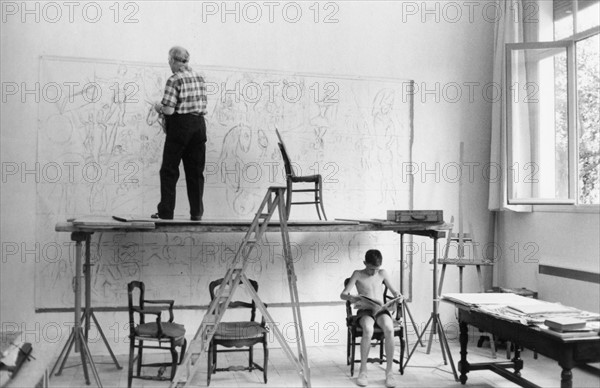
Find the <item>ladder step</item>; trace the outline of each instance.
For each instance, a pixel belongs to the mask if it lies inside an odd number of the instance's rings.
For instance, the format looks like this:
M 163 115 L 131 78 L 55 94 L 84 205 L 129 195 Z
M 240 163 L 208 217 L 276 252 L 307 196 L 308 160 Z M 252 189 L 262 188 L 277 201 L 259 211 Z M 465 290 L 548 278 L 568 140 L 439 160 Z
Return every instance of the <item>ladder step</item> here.
M 465 241 L 472 241 L 472 235 L 469 233 L 463 233 L 462 236 L 462 240 Z M 459 241 L 459 234 L 457 233 L 452 233 L 450 236 L 450 240 L 453 241 Z
M 313 201 L 307 201 L 305 202 L 292 202 L 292 204 L 314 204 L 318 202 Z

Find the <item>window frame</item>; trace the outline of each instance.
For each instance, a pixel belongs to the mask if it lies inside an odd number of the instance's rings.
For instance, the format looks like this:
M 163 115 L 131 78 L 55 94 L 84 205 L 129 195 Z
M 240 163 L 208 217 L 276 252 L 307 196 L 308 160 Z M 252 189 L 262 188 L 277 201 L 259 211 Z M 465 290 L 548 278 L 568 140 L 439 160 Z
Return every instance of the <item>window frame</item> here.
M 557 41 L 543 42 L 507 43 L 505 47 L 505 84 L 505 90 L 510 90 L 512 82 L 511 67 L 512 51 L 518 49 L 537 49 L 567 47 L 567 87 L 568 101 L 567 105 L 568 115 L 568 139 L 569 181 L 568 185 L 569 199 L 552 201 L 536 199 L 515 199 L 512 195 L 512 177 L 507 170 L 506 175 L 507 204 L 512 205 L 533 205 L 533 211 L 553 212 L 600 213 L 600 204 L 579 204 L 579 130 L 577 126 L 578 108 L 576 62 L 576 43 L 600 34 L 600 26 L 596 26 Z M 504 100 L 506 111 L 507 142 L 505 148 L 507 159 L 507 167 L 512 166 L 512 110 L 510 98 L 510 93 L 505 93 Z
M 565 48 L 567 59 L 567 121 L 568 143 L 568 195 L 567 199 L 549 198 L 513 198 L 513 178 L 510 171 L 514 165 L 513 160 L 513 126 L 511 93 L 505 93 L 504 100 L 506 108 L 507 138 L 506 150 L 507 154 L 507 201 L 509 205 L 575 205 L 577 201 L 577 180 L 577 165 L 578 158 L 576 125 L 577 113 L 576 106 L 575 45 L 575 41 L 571 40 L 558 41 L 513 43 L 505 44 L 505 69 L 506 73 L 505 82 L 505 91 L 512 90 L 512 65 L 513 51 L 523 50 Z

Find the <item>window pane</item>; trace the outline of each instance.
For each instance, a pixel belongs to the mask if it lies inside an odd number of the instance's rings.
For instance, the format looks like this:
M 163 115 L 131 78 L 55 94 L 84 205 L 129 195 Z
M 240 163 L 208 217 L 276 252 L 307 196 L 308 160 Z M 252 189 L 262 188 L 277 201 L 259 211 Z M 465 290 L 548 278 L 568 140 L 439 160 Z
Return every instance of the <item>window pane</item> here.
M 510 104 L 509 163 L 509 202 L 540 200 L 540 202 L 573 202 L 570 197 L 569 172 L 568 102 L 567 93 L 567 47 L 555 47 L 547 46 L 546 48 L 513 50 L 510 69 L 511 81 L 510 89 L 512 92 Z
M 577 32 L 581 32 L 596 26 L 600 25 L 600 0 L 578 0 L 577 27 Z
M 576 48 L 577 54 L 577 78 L 578 100 L 579 160 L 579 200 L 581 204 L 600 204 L 600 188 L 599 182 L 600 160 L 600 73 L 599 50 L 600 44 L 599 35 L 577 42 Z
M 559 40 L 573 35 L 573 24 L 574 4 L 573 0 L 556 0 L 553 2 L 554 20 L 554 39 Z

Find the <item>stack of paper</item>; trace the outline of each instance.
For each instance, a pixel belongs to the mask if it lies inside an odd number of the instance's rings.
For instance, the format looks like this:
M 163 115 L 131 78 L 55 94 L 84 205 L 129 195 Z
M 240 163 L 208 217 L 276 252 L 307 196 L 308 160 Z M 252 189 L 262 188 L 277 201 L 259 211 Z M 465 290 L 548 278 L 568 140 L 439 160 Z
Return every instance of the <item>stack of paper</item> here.
M 570 317 L 553 317 L 545 320 L 544 324 L 553 330 L 560 332 L 578 331 L 587 330 L 592 330 L 587 328 L 586 321 L 582 319 Z
M 541 301 L 533 299 L 536 303 L 523 304 L 519 304 L 511 303 L 507 305 L 508 308 L 522 314 L 531 316 L 542 315 L 572 314 L 578 312 L 578 310 L 558 303 L 553 303 Z
M 534 304 L 540 302 L 534 299 L 510 293 L 448 293 L 442 295 L 442 299 L 455 303 L 462 304 L 468 306 L 495 305 L 521 305 Z

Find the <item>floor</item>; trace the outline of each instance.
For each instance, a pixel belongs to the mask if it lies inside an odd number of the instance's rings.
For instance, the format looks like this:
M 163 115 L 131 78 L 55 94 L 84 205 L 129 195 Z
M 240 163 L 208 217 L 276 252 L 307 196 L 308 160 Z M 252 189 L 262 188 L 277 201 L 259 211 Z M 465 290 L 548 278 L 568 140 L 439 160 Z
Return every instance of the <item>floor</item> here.
M 397 372 L 396 381 L 398 387 L 463 387 L 460 383 L 454 380 L 450 366 L 444 364 L 439 343 L 433 342 L 430 354 L 426 353 L 426 347 L 417 346 L 402 376 Z M 309 347 L 307 353 L 311 369 L 311 379 L 312 387 L 356 387 L 357 365 L 354 377 L 350 377 L 350 369 L 345 360 L 346 346 L 342 344 L 333 346 Z M 526 350 L 521 354 L 525 364 L 522 376 L 542 387 L 560 387 L 560 370 L 556 362 L 541 356 L 534 360 L 532 351 Z M 295 370 L 281 349 L 269 349 L 268 386 L 275 387 L 301 387 L 302 383 Z M 210 387 L 265 387 L 261 370 L 249 371 L 219 372 L 213 375 Z M 118 370 L 108 356 L 96 356 L 95 359 L 103 387 L 127 387 L 127 354 L 117 357 L 123 369 Z M 86 387 L 82 366 L 76 364 L 79 359 L 75 356 L 71 356 L 61 376 L 52 376 L 49 387 Z M 469 373 L 466 387 L 516 387 L 516 385 L 489 371 L 477 371 Z M 600 376 L 589 370 L 575 369 L 573 373 L 573 387 L 600 387 Z M 384 387 L 384 365 L 369 364 L 369 387 Z M 491 360 L 491 349 L 485 345 L 478 349 L 473 342 L 469 348 L 469 361 L 476 362 Z M 237 353 L 220 354 L 219 365 L 242 365 L 246 360 L 245 355 Z M 169 387 L 169 381 L 154 381 L 133 379 L 133 387 Z M 204 367 L 193 377 L 191 386 L 206 386 L 206 368 Z M 460 358 L 458 341 L 450 341 L 454 363 Z M 258 347 L 255 353 L 255 360 L 262 363 L 262 350 Z M 505 349 L 498 349 L 497 357 L 500 361 L 506 357 Z M 96 386 L 93 376 L 91 376 L 91 387 Z M 373 357 L 377 351 L 373 348 Z M 157 354 L 152 357 L 163 357 Z

